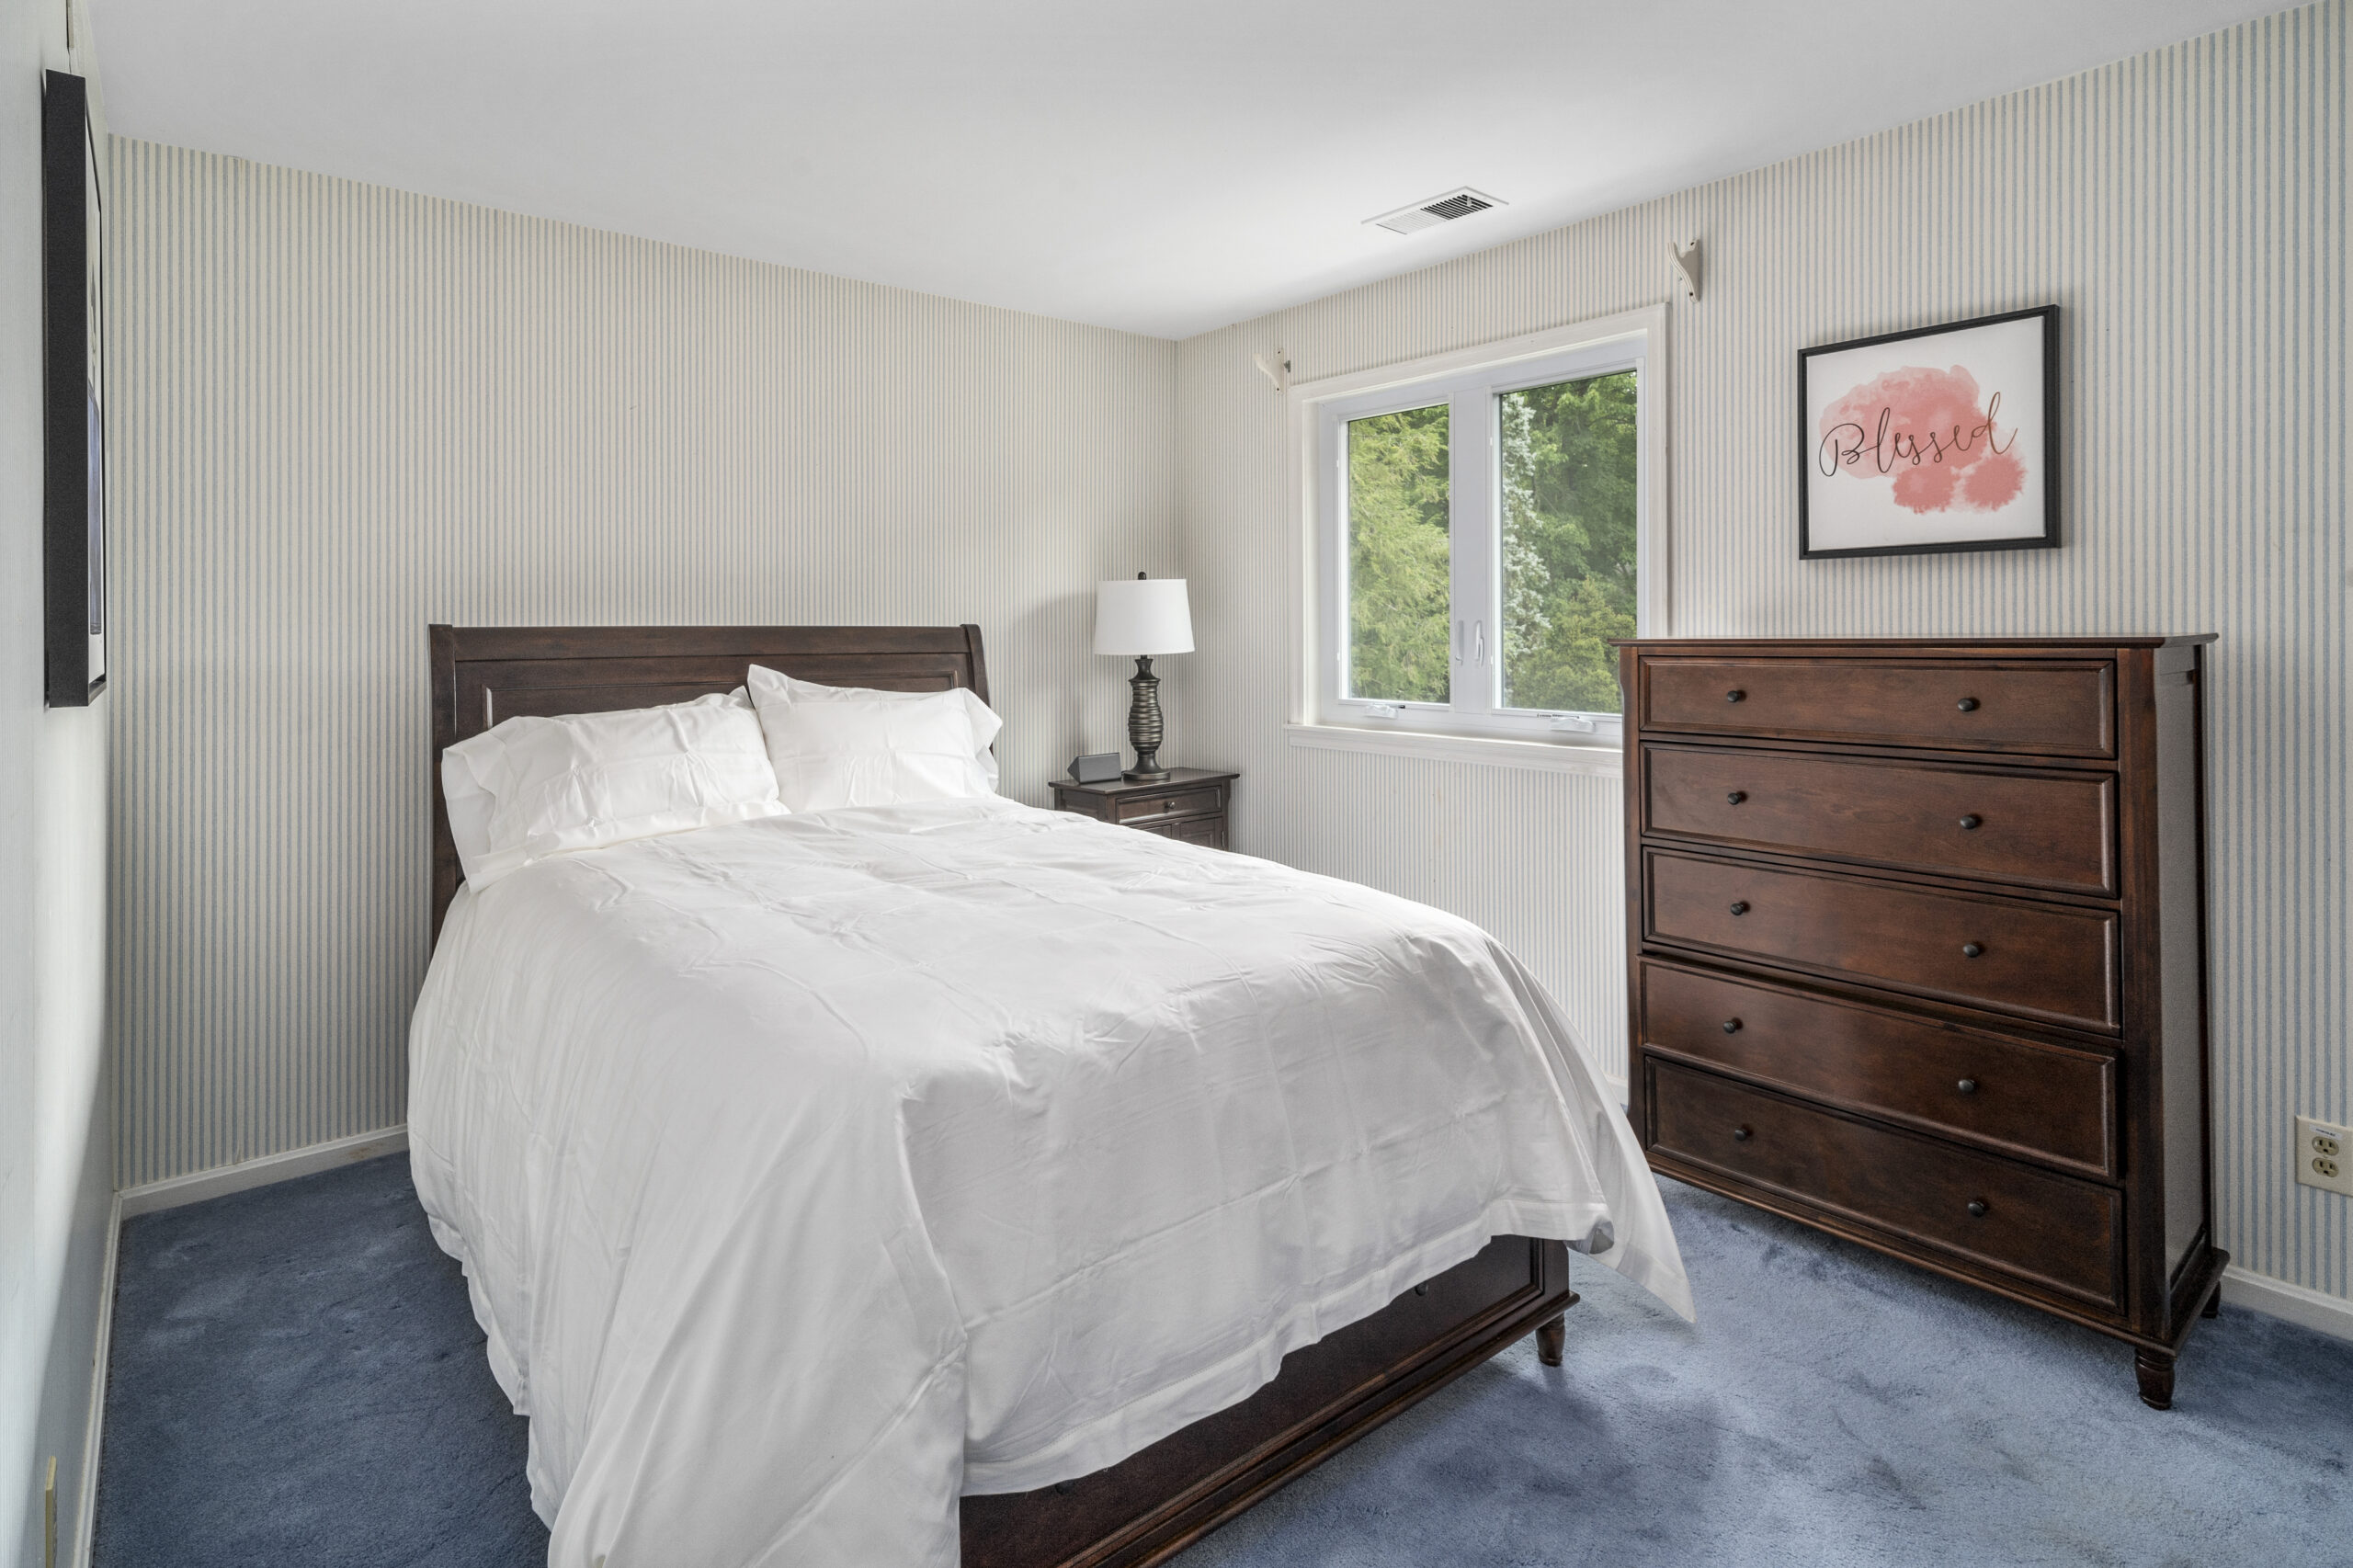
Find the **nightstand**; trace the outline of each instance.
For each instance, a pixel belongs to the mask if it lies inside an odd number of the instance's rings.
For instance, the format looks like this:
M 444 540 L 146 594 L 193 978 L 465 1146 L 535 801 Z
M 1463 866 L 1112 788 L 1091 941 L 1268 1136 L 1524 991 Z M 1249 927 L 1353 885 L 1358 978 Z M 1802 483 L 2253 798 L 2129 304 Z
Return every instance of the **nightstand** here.
M 1119 779 L 1102 783 L 1082 783 L 1065 778 L 1051 780 L 1055 809 L 1088 815 L 1103 822 L 1130 826 L 1191 843 L 1222 849 L 1227 848 L 1227 814 L 1231 786 L 1238 773 L 1180 767 L 1170 769 L 1166 779 L 1149 783 Z

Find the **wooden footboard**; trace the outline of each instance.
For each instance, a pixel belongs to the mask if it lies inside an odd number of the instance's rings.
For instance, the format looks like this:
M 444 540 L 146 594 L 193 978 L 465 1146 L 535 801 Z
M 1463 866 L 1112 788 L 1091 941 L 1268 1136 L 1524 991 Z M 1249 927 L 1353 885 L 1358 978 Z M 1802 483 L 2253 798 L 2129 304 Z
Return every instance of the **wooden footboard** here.
M 963 1498 L 961 1534 L 964 1568 L 1139 1568 L 1163 1561 L 1519 1337 L 1554 1324 L 1577 1297 L 1569 1288 L 1566 1248 L 1557 1242 L 1500 1236 L 1473 1257 L 1403 1295 L 1377 1313 L 1285 1358 L 1279 1377 L 1244 1402 L 1193 1424 L 1105 1471 L 1028 1494 Z M 1548 1332 L 1540 1340 L 1546 1361 L 1558 1358 L 1558 1339 Z

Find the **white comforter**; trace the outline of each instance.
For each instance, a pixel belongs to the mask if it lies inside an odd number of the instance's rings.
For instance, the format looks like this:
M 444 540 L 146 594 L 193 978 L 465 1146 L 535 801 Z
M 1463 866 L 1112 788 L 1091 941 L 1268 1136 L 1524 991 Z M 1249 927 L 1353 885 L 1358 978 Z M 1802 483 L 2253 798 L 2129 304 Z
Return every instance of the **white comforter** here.
M 557 1568 L 881 1567 L 955 1562 L 959 1494 L 1024 1490 L 1098 1469 L 1259 1387 L 1287 1352 L 1357 1320 L 1503 1233 L 1578 1241 L 1688 1315 L 1689 1290 L 1657 1192 L 1626 1126 L 1549 1000 L 1492 939 L 1462 920 L 1352 884 L 995 801 L 822 812 L 707 829 L 543 861 L 455 903 L 413 1021 L 410 1135 L 415 1182 L 439 1243 L 463 1262 L 496 1375 L 530 1426 L 529 1478 Z

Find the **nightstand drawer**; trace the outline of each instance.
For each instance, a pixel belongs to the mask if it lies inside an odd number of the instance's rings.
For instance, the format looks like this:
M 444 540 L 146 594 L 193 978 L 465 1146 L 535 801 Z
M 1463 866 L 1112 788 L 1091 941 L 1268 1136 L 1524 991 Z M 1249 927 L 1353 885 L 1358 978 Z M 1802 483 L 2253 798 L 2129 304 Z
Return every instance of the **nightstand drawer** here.
M 1225 810 L 1225 786 L 1214 785 L 1204 788 L 1176 788 L 1124 795 L 1114 801 L 1112 821 L 1129 824 L 1142 824 L 1158 819 L 1216 814 Z
M 2112 1031 L 2118 1024 L 2116 912 L 1974 895 L 1937 888 L 1649 851 L 1644 853 L 1646 940 L 1696 947 L 2078 1028 Z
M 1948 1253 L 2102 1306 L 2116 1304 L 2121 1199 L 2113 1189 L 1836 1114 L 1710 1074 L 1649 1060 L 1645 1083 L 1652 1149 L 1661 1153 L 1885 1231 L 1896 1242 Z
M 2116 1176 L 2115 1062 L 2104 1051 L 2073 1050 L 1970 1029 L 1777 986 L 1701 973 L 1645 960 L 1640 965 L 1640 1042 L 1644 1050 L 1689 1058 L 1801 1096 L 2103 1176 Z
M 2115 778 L 2106 773 L 2021 773 L 1773 751 L 1645 745 L 1643 754 L 1644 831 L 1657 834 L 2112 896 L 2115 892 Z
M 1222 815 L 1182 817 L 1163 821 L 1142 821 L 1130 824 L 1148 833 L 1200 846 L 1222 850 L 1227 847 L 1225 819 Z
M 1783 737 L 1877 744 L 2105 757 L 2114 754 L 2113 665 L 2108 662 L 2015 664 L 1875 660 L 1681 658 L 1653 655 L 1642 661 L 1641 724 L 1647 729 Z

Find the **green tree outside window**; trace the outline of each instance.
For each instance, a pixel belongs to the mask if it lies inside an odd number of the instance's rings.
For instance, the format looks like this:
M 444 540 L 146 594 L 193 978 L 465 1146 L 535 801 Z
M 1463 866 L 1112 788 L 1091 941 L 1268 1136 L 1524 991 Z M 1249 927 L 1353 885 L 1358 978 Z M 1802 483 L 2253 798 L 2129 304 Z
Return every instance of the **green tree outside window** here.
M 1502 485 L 1504 707 L 1612 713 L 1620 710 L 1616 658 L 1607 641 L 1636 634 L 1637 374 L 1622 371 L 1499 395 L 1497 399 Z

